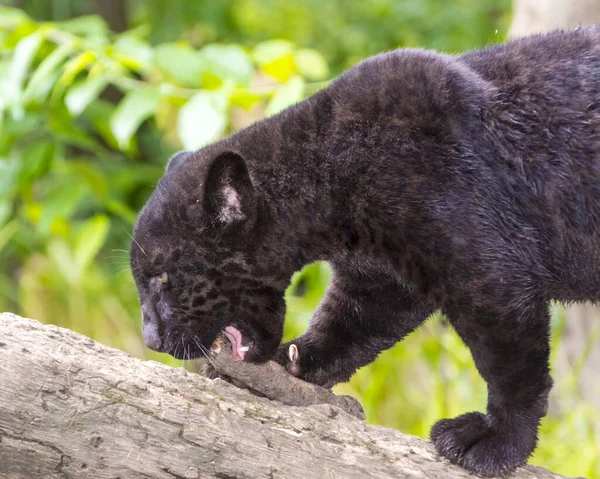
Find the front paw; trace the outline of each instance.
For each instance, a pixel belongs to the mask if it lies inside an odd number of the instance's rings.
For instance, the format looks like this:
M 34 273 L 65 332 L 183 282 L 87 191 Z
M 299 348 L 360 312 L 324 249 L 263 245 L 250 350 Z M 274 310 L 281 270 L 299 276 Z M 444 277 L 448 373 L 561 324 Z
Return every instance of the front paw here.
M 502 423 L 494 420 L 492 416 L 476 412 L 472 412 L 453 419 L 446 419 L 438 421 L 432 428 L 430 436 L 439 454 L 445 457 L 453 463 L 457 464 L 474 473 L 484 476 L 506 476 L 512 472 L 518 467 L 524 465 L 535 448 L 537 440 L 537 424 L 533 429 L 526 424 L 515 421 L 522 427 L 512 427 L 506 422 Z
M 308 345 L 302 343 L 301 338 L 287 343 L 280 346 L 277 353 L 276 361 L 284 367 L 292 375 L 303 380 L 326 388 L 330 388 L 340 381 L 336 372 L 340 372 L 338 368 L 332 367 L 332 363 L 323 359 L 319 351 L 312 348 Z

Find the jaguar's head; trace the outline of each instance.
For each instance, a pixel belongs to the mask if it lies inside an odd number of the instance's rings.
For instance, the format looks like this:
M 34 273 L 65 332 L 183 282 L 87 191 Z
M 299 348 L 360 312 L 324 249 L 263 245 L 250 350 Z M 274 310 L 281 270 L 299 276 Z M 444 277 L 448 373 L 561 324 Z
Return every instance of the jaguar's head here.
M 264 362 L 273 356 L 281 340 L 285 310 L 284 296 L 285 284 L 278 275 L 269 273 L 270 260 L 264 257 L 266 249 L 261 245 L 263 228 L 255 189 L 245 161 L 239 154 L 229 151 L 213 154 L 205 150 L 194 152 L 180 152 L 171 159 L 165 174 L 140 214 L 135 227 L 131 252 L 131 266 L 140 297 L 144 341 L 150 349 L 171 354 L 177 358 L 191 359 L 206 353 L 221 331 L 231 341 L 234 359 Z

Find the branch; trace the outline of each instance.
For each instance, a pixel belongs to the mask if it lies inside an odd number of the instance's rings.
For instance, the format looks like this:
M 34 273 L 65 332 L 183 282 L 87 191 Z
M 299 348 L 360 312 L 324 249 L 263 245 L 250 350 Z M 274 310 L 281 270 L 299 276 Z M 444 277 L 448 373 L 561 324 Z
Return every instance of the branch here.
M 388 429 L 368 425 L 331 405 L 292 407 L 252 395 L 221 380 L 213 380 L 151 361 L 140 361 L 71 331 L 6 314 L 0 316 L 0 477 L 27 478 L 97 477 L 104 478 L 305 478 L 309 477 L 368 478 L 472 478 L 467 472 L 440 459 L 429 442 Z M 521 479 L 547 479 L 560 477 L 540 468 L 529 466 L 518 471 L 514 477 Z
M 278 401 L 289 406 L 307 406 L 319 404 L 329 404 L 338 407 L 347 413 L 360 419 L 365 419 L 365 414 L 360 404 L 354 397 L 336 395 L 331 390 L 306 382 L 291 375 L 280 365 L 272 360 L 262 364 L 255 364 L 243 361 L 233 361 L 231 354 L 231 346 L 227 340 L 221 340 L 220 352 L 210 360 L 210 368 L 204 373 L 211 377 L 215 376 L 210 369 L 214 369 L 217 375 L 237 386 L 248 389 L 261 396 Z

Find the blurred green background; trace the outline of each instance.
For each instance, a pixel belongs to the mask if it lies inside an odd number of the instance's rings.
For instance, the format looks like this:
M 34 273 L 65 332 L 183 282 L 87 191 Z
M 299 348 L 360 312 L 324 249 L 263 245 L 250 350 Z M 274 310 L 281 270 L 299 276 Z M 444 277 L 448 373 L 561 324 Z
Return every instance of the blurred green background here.
M 168 0 L 9 0 L 0 10 L 0 310 L 64 326 L 142 358 L 152 358 L 180 367 L 181 362 L 148 351 L 141 341 L 138 296 L 128 266 L 129 236 L 137 213 L 153 189 L 170 155 L 181 148 L 197 148 L 304 98 L 360 59 L 387 49 L 417 46 L 455 52 L 503 41 L 510 21 L 510 0 L 370 0 L 361 2 L 308 0 Z M 424 437 L 435 420 L 485 408 L 486 391 L 467 350 L 441 317 L 435 316 L 421 329 L 335 390 L 357 396 L 365 407 L 368 421 Z M 600 478 L 600 411 L 580 397 L 577 378 L 588 348 L 582 347 L 582 355 L 566 373 L 556 378 L 550 415 L 542 422 L 541 441 L 532 462 L 564 474 Z M 326 287 L 330 272 L 326 264 L 315 264 L 295 275 L 287 295 L 286 338 L 302 334 Z M 553 343 L 558 343 L 564 330 L 565 310 L 555 306 L 553 317 Z

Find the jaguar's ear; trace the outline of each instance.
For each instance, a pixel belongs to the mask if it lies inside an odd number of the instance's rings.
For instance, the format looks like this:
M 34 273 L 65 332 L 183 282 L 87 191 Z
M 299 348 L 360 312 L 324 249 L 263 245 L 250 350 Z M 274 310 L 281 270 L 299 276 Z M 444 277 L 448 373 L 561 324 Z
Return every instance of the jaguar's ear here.
M 172 156 L 167 163 L 166 170 L 164 171 L 168 171 L 176 167 L 180 164 L 192 153 L 188 151 L 179 151 Z
M 214 222 L 226 224 L 240 223 L 254 218 L 256 207 L 256 197 L 245 160 L 239 154 L 232 152 L 225 152 L 217 156 L 208 167 L 204 191 L 204 209 Z

